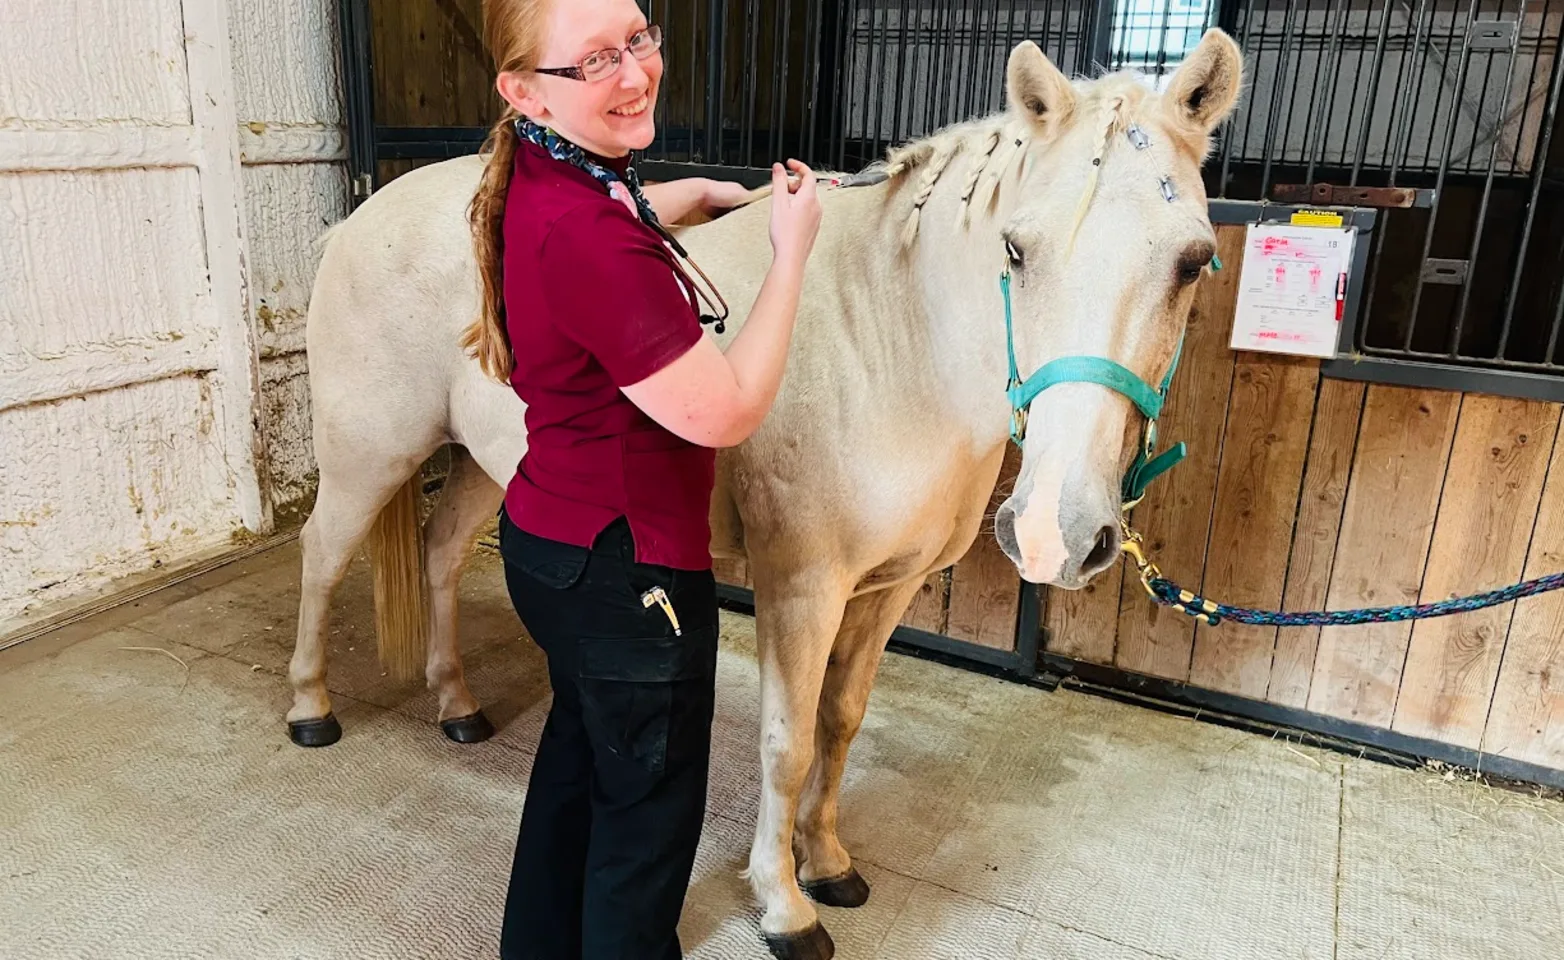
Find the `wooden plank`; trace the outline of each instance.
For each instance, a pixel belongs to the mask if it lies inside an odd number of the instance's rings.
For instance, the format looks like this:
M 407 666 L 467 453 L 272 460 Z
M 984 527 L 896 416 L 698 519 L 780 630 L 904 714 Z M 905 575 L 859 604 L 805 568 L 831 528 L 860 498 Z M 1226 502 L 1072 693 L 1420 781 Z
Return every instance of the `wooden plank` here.
M 1420 599 L 1432 602 L 1500 587 L 1517 581 L 1523 572 L 1559 417 L 1555 404 L 1468 394 L 1463 402 Z M 1414 623 L 1393 724 L 1398 732 L 1474 748 L 1481 744 L 1513 605 Z
M 1324 609 L 1364 402 L 1366 384 L 1356 381 L 1322 379 L 1319 386 L 1308 455 L 1293 537 L 1282 609 L 1290 610 Z M 1278 631 L 1267 700 L 1298 708 L 1306 708 L 1321 628 L 1285 628 Z
M 1105 571 L 1080 590 L 1071 591 L 1049 588 L 1044 597 L 1044 620 L 1047 652 L 1099 664 L 1111 665 L 1114 661 L 1118 627 L 1121 593 L 1125 585 L 1125 569 L 1120 565 Z M 1139 586 L 1132 583 L 1129 589 L 1140 590 Z
M 1187 441 L 1190 450 L 1187 460 L 1157 482 L 1132 518 L 1165 575 L 1179 583 L 1199 583 L 1203 571 L 1234 360 L 1229 342 L 1245 239 L 1244 226 L 1217 227 L 1219 256 L 1227 267 L 1201 280 L 1191 313 L 1182 364 L 1176 376 L 1160 430 L 1164 442 Z M 1154 604 L 1137 585 L 1121 591 L 1116 664 L 1122 669 L 1179 680 L 1188 677 L 1195 626 L 1188 616 Z
M 392 126 L 488 126 L 497 120 L 504 106 L 493 86 L 493 64 L 482 44 L 482 0 L 434 0 L 427 2 L 375 0 L 371 3 L 372 53 L 375 64 L 374 106 L 378 124 Z
M 1204 580 L 1200 588 L 1204 595 L 1234 604 L 1275 610 L 1282 599 L 1319 378 L 1318 360 L 1240 352 L 1237 357 L 1216 490 L 1216 503 Z M 1261 700 L 1269 687 L 1277 629 L 1227 623 L 1214 628 L 1197 625 L 1190 678 L 1191 684 Z
M 750 584 L 748 574 L 747 561 L 742 559 L 713 558 L 713 572 L 718 583 L 736 587 L 749 588 Z
M 1376 385 L 1368 387 L 1355 460 L 1327 600 L 1329 609 L 1413 603 L 1418 597 L 1460 403 L 1457 393 Z M 1326 628 L 1321 634 L 1308 705 L 1311 711 L 1382 727 L 1391 725 L 1411 625 L 1392 623 Z
M 929 576 L 911 602 L 901 620 L 901 624 L 941 635 L 946 632 L 948 598 L 950 589 L 948 571 L 941 571 Z
M 1001 550 L 992 529 L 992 518 L 1011 490 L 1020 468 L 1021 452 L 1014 444 L 1007 444 L 1005 458 L 997 485 L 985 514 L 985 522 L 974 545 L 952 570 L 950 580 L 948 634 L 954 638 L 1002 650 L 1014 650 L 1021 581 L 1013 563 Z
M 1564 592 L 1554 592 L 1518 601 L 1508 634 L 1489 718 L 1481 749 L 1494 754 L 1557 769 L 1564 768 Z M 1550 467 L 1523 577 L 1528 579 L 1564 570 L 1564 431 L 1557 432 Z

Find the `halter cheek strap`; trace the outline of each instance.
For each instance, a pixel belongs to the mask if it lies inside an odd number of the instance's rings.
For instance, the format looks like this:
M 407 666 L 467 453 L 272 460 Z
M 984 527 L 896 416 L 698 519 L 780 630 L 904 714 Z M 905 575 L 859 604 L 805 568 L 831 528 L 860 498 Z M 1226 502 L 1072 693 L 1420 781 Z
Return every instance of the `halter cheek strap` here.
M 1140 500 L 1151 481 L 1173 467 L 1186 456 L 1187 448 L 1181 441 L 1159 455 L 1153 455 L 1156 441 L 1156 426 L 1182 352 L 1183 341 L 1181 337 L 1168 371 L 1158 387 L 1154 388 L 1124 366 L 1110 359 L 1090 356 L 1069 356 L 1058 358 L 1044 365 L 1023 381 L 1020 376 L 1015 353 L 1011 296 L 1011 275 L 1008 268 L 999 276 L 1004 305 L 1009 373 L 1007 395 L 1012 409 L 1010 431 L 1012 441 L 1019 446 L 1025 438 L 1028 409 L 1032 401 L 1047 388 L 1063 383 L 1091 383 L 1106 387 L 1127 397 L 1146 418 L 1141 444 L 1122 481 L 1121 494 L 1126 509 Z

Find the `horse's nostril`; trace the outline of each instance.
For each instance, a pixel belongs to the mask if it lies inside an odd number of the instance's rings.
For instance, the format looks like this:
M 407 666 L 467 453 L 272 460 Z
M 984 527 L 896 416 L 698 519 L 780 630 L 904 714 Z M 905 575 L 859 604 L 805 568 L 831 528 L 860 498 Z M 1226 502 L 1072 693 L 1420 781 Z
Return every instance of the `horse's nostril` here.
M 1082 563 L 1082 575 L 1089 576 L 1110 565 L 1117 557 L 1119 550 L 1119 533 L 1116 527 L 1104 526 L 1099 530 L 1093 547 Z
M 1008 502 L 1000 507 L 995 516 L 994 527 L 995 536 L 1003 552 L 1014 560 L 1019 554 L 1015 528 L 1016 511 Z

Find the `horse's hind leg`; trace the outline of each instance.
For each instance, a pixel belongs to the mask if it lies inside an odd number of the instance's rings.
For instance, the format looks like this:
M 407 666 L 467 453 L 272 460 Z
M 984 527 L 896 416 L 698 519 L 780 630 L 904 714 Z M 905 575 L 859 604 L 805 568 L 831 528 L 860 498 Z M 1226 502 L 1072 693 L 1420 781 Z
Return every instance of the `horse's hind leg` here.
M 374 464 L 367 458 L 350 469 L 331 469 L 322 463 L 316 503 L 301 533 L 302 566 L 298 632 L 288 674 L 294 691 L 294 703 L 287 715 L 291 740 L 301 746 L 326 746 L 340 740 L 341 730 L 331 711 L 325 680 L 325 636 L 331 598 L 353 557 L 383 507 L 411 475 L 418 465 L 395 461 Z
M 837 907 L 857 907 L 866 902 L 870 891 L 837 837 L 837 818 L 840 787 L 849 747 L 860 728 L 877 670 L 888 639 L 922 583 L 914 581 L 852 599 L 847 607 L 829 659 L 819 703 L 813 763 L 801 796 L 794 836 L 794 847 L 798 862 L 798 875 L 804 890 L 818 902 Z
M 471 743 L 486 740 L 495 732 L 466 685 L 458 644 L 457 615 L 457 593 L 461 572 L 474 538 L 485 521 L 494 516 L 503 497 L 503 490 L 489 478 L 462 446 L 452 446 L 450 471 L 436 507 L 425 523 L 425 552 L 429 591 L 429 645 L 426 672 L 427 685 L 439 697 L 439 718 L 445 735 L 457 743 Z

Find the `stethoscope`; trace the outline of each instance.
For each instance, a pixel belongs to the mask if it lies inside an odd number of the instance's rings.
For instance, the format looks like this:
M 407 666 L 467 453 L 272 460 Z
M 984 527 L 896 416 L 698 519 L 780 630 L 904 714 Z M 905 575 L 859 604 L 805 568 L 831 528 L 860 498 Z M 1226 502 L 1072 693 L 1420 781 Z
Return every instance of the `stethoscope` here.
M 661 238 L 674 254 L 673 266 L 681 281 L 703 304 L 710 314 L 697 309 L 701 325 L 712 325 L 714 333 L 720 335 L 726 332 L 726 321 L 730 315 L 728 305 L 716 286 L 673 235 L 656 220 L 643 218 Z M 700 277 L 705 289 L 698 285 L 684 268 L 685 263 Z

